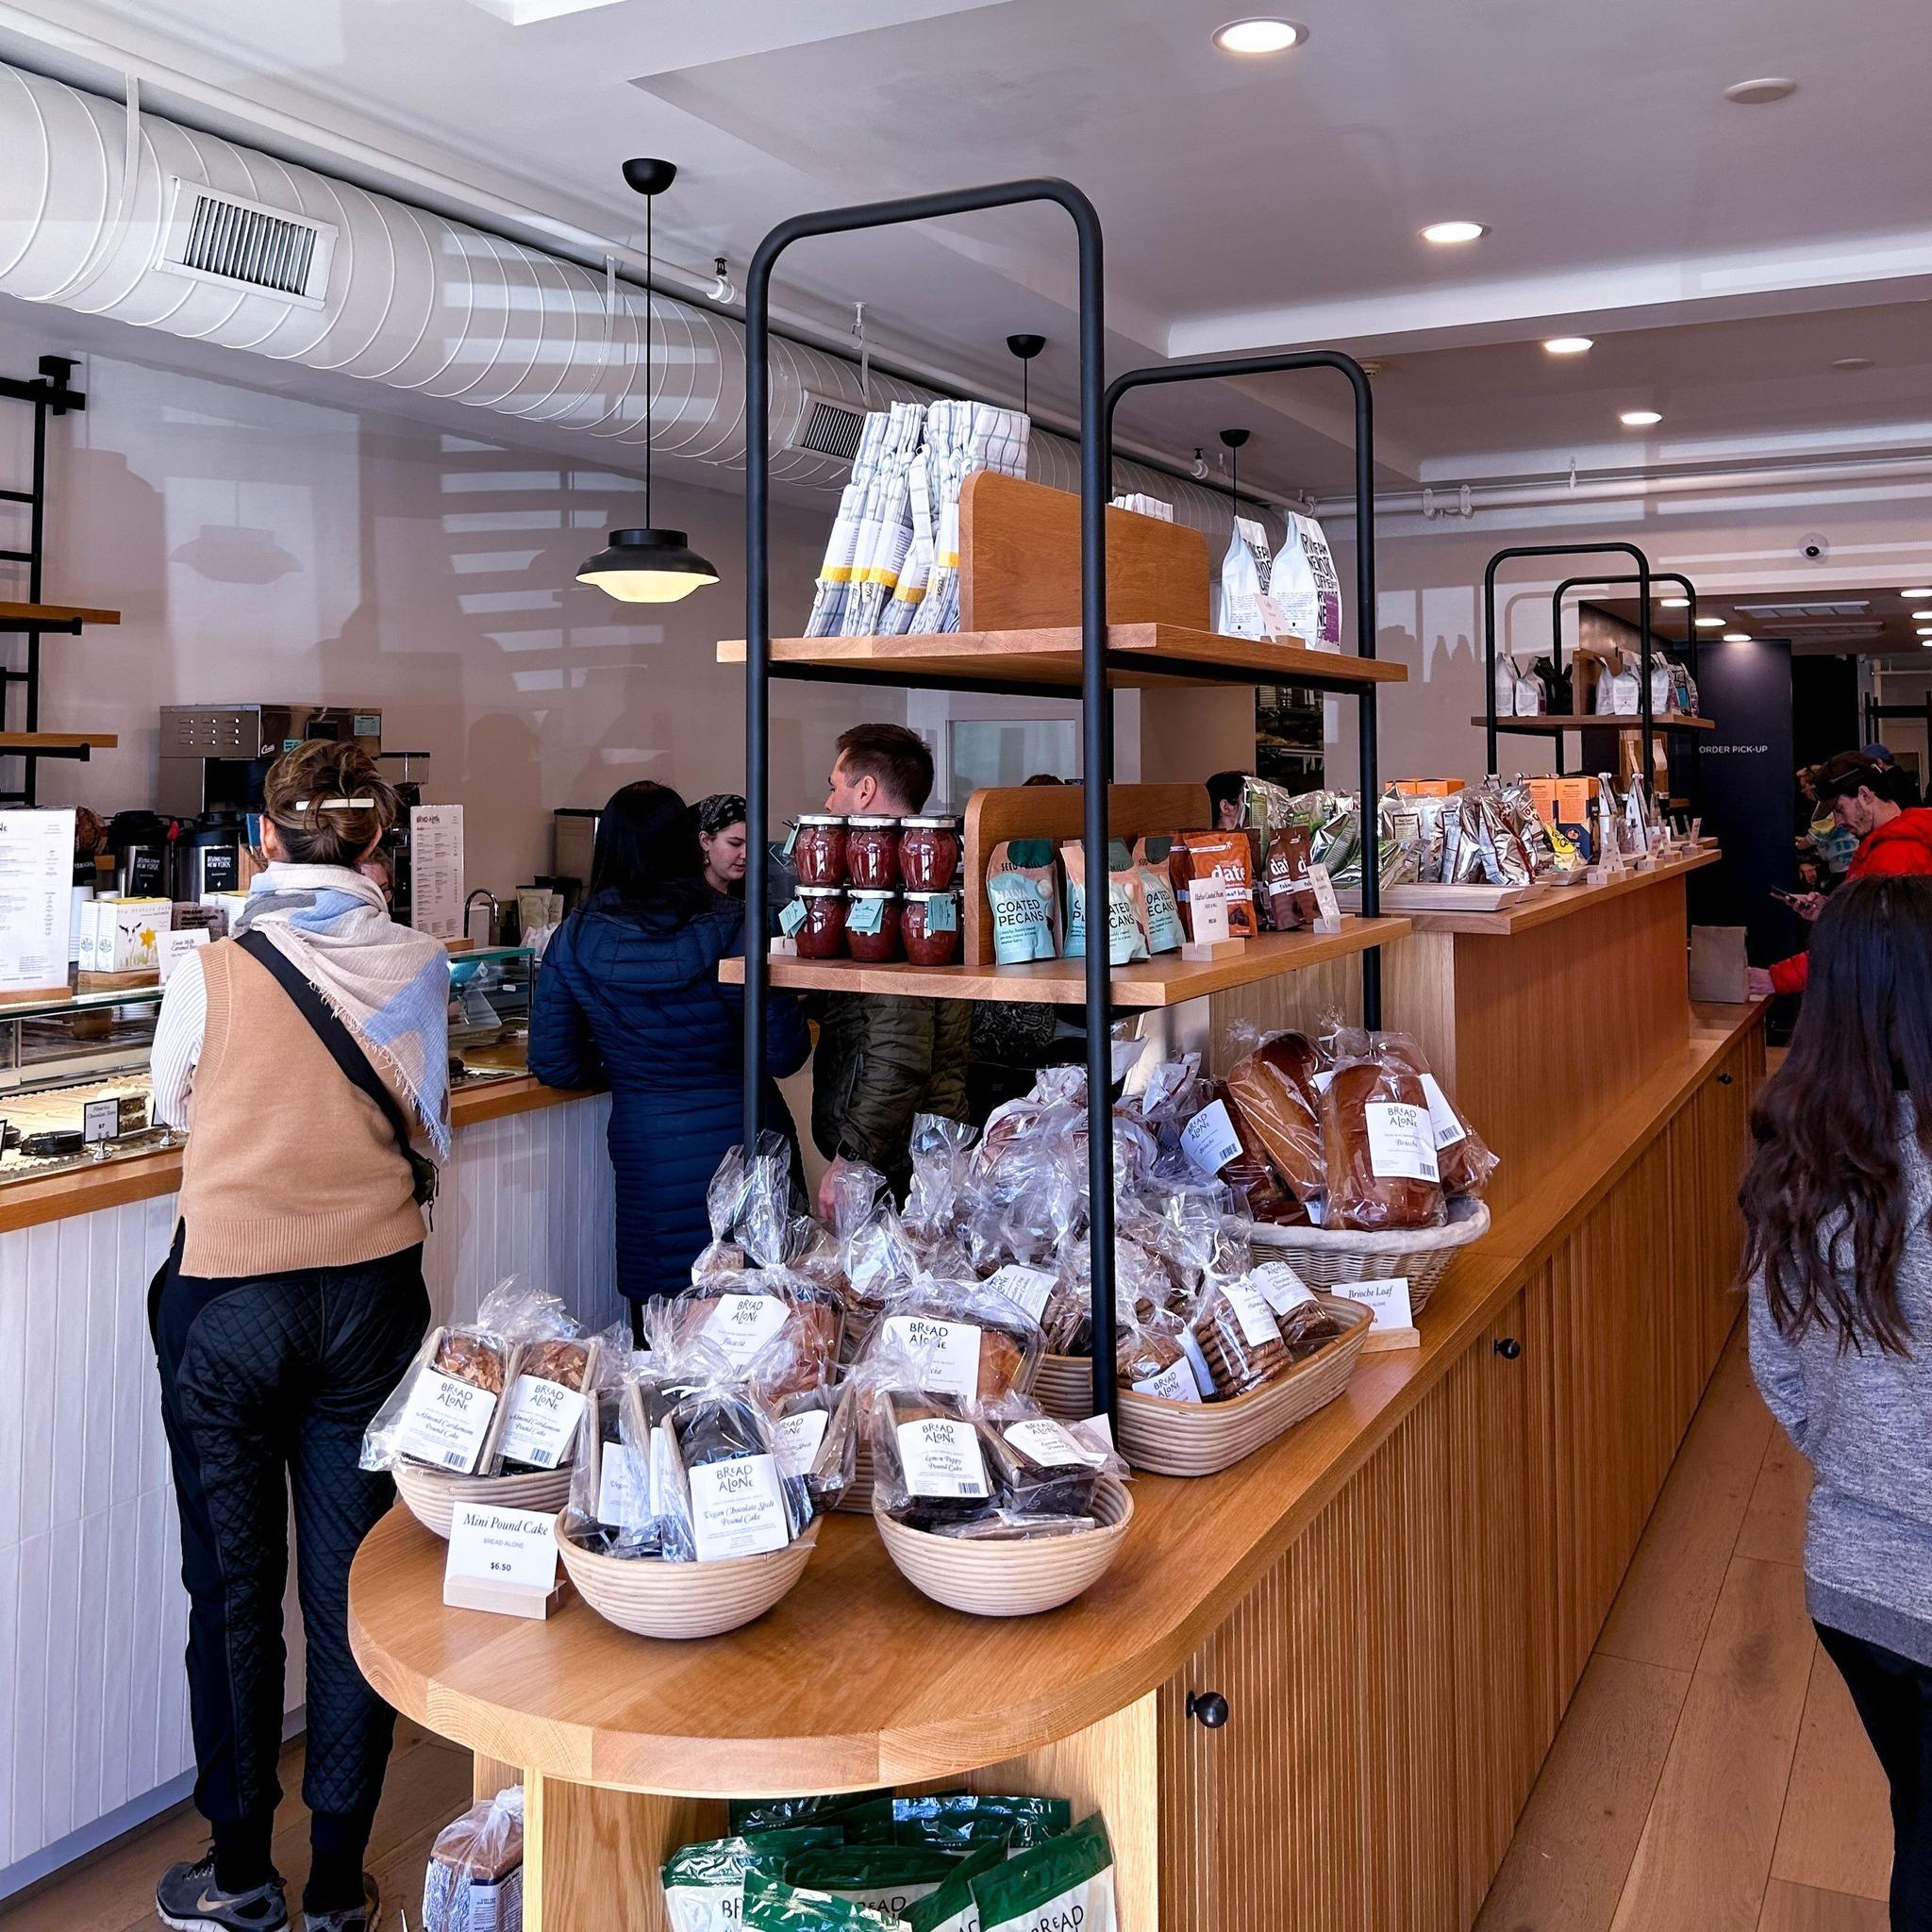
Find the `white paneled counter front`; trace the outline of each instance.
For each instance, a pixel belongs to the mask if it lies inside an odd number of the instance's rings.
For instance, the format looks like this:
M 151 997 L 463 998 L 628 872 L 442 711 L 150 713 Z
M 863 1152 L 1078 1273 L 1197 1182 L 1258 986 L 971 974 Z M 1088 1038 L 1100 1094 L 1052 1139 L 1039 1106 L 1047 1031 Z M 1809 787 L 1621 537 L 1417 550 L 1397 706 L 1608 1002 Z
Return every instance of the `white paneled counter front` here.
M 166 1257 L 175 1221 L 178 1155 L 161 1155 L 0 1193 L 0 1897 L 188 1793 L 193 1763 L 183 1662 L 187 1605 L 147 1317 L 148 1286 Z M 551 1093 L 522 1078 L 459 1093 L 453 1109 L 458 1126 L 425 1258 L 434 1319 L 465 1318 L 497 1281 L 510 1275 L 557 1291 L 591 1329 L 618 1320 L 606 1097 Z M 299 1634 L 291 1623 L 290 1709 L 300 1707 Z

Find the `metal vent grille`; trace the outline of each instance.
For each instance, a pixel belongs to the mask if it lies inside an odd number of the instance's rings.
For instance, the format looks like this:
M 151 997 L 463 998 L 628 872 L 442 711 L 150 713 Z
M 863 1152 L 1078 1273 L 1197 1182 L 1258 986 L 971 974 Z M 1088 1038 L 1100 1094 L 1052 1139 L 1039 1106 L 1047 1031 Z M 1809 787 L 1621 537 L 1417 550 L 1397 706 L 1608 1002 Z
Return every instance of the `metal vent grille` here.
M 1856 618 L 1864 616 L 1869 608 L 1869 601 L 1863 599 L 1805 603 L 1740 603 L 1736 609 L 1751 616 L 1783 620 Z
M 321 306 L 336 234 L 335 226 L 177 179 L 174 184 L 173 212 L 164 238 L 159 267 L 192 277 L 276 294 L 307 306 Z
M 865 419 L 864 411 L 806 392 L 800 419 L 801 427 L 787 446 L 850 463 L 858 451 Z

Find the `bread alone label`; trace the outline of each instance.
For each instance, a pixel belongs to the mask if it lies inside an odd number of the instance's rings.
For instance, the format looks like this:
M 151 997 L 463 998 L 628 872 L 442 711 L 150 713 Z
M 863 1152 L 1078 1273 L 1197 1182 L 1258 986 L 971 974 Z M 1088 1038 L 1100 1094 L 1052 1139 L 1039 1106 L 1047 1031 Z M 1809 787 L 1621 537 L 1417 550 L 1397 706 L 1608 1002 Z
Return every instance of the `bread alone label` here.
M 1170 1363 L 1157 1374 L 1133 1382 L 1132 1387 L 1135 1392 L 1169 1401 L 1200 1405 L 1202 1398 L 1195 1374 L 1187 1357 Z
M 896 1436 L 901 1466 L 908 1496 L 932 1498 L 984 1499 L 991 1493 L 975 1426 L 970 1422 L 941 1417 L 925 1417 L 897 1424 Z
M 1403 1178 L 1440 1184 L 1435 1135 L 1428 1108 L 1403 1102 L 1381 1102 L 1365 1103 L 1364 1113 L 1372 1171 L 1377 1179 Z
M 787 1304 L 773 1294 L 722 1294 L 704 1324 L 703 1339 L 716 1344 L 726 1356 L 734 1368 L 743 1368 L 782 1327 L 790 1311 Z
M 400 1423 L 399 1442 L 403 1456 L 465 1475 L 474 1472 L 480 1457 L 498 1398 L 494 1392 L 446 1375 L 425 1366 L 411 1390 Z
M 804 1478 L 813 1469 L 831 1417 L 825 1409 L 817 1408 L 805 1410 L 778 1421 L 774 1426 L 775 1449 L 780 1474 L 788 1477 Z
M 791 1527 L 774 1457 L 756 1455 L 694 1465 L 688 1470 L 696 1556 L 700 1562 L 782 1550 L 791 1540 Z
M 501 1446 L 504 1458 L 546 1470 L 558 1468 L 569 1454 L 587 1405 L 585 1395 L 548 1378 L 520 1374 L 513 1387 Z
M 883 1325 L 883 1340 L 910 1355 L 920 1369 L 921 1387 L 927 1392 L 944 1393 L 964 1401 L 977 1400 L 981 1331 L 976 1325 L 919 1316 L 890 1315 Z

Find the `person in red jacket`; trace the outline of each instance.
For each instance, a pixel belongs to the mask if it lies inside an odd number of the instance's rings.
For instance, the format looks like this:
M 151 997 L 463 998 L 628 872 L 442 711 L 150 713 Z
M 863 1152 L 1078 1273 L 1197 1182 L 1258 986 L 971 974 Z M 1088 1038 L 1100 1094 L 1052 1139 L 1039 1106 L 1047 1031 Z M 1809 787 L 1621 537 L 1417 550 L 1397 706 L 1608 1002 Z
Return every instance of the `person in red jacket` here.
M 1843 753 L 1824 764 L 1814 782 L 1819 801 L 1831 803 L 1837 820 L 1859 841 L 1846 875 L 1849 880 L 1876 875 L 1932 874 L 1932 808 L 1900 804 L 1900 797 L 1911 795 L 1905 774 L 1892 767 L 1878 765 L 1858 753 Z M 1766 969 L 1750 969 L 1748 988 L 1754 995 L 1802 992 L 1807 985 L 1808 956 L 1801 952 Z M 1824 905 L 1824 895 L 1808 892 L 1792 903 L 1802 918 L 1815 920 Z

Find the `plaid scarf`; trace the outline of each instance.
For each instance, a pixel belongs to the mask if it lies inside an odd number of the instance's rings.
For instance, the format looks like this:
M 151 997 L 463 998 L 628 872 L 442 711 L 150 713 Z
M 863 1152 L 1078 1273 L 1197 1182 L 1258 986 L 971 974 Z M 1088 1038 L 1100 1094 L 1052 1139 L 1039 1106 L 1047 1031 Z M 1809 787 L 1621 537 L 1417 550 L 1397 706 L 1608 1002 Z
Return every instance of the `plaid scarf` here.
M 447 1022 L 449 989 L 448 955 L 440 941 L 391 923 L 380 886 L 354 869 L 275 862 L 255 877 L 233 935 L 257 928 L 299 969 L 342 1023 L 405 1091 L 439 1158 L 447 1157 L 450 1146 Z

